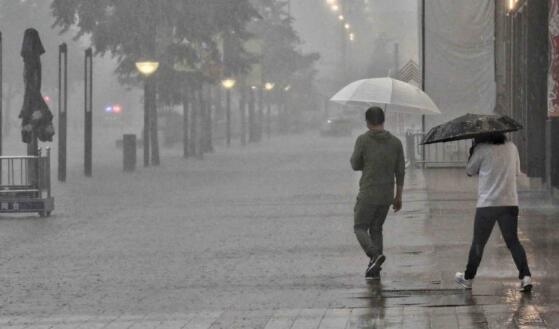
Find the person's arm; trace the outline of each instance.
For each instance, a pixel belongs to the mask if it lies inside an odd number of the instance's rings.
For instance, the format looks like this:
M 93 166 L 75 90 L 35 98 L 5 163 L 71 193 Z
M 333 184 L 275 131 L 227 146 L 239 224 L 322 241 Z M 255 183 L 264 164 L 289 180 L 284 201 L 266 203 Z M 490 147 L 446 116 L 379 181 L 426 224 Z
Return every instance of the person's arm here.
M 403 185 L 397 185 L 396 188 L 396 195 L 394 199 L 393 206 L 393 208 L 395 212 L 399 212 L 402 208 L 403 203 L 402 199 L 403 191 Z
M 479 174 L 479 172 L 481 165 L 482 158 L 480 152 L 479 146 L 475 147 L 473 145 L 473 147 L 470 152 L 470 157 L 466 168 L 466 172 L 468 176 L 475 176 Z
M 530 188 L 530 180 L 527 175 L 525 175 L 522 173 L 519 154 L 516 145 L 515 145 L 511 143 L 513 147 L 513 153 L 512 151 L 513 158 L 510 160 L 514 163 L 515 167 L 515 171 L 517 184 L 517 188 L 528 189 Z
M 516 145 L 513 144 L 514 148 L 514 152 L 516 167 L 516 174 L 517 176 L 521 176 L 522 175 L 520 159 L 518 150 L 516 146 Z
M 350 160 L 351 165 L 353 170 L 355 171 L 359 171 L 363 170 L 364 165 L 363 156 L 362 146 L 361 145 L 360 139 L 359 137 L 356 141 L 353 153 Z
M 393 204 L 394 211 L 397 212 L 402 209 L 402 202 L 403 190 L 405 175 L 405 157 L 404 155 L 402 143 L 398 143 L 398 153 L 395 171 L 396 185 L 396 195 Z

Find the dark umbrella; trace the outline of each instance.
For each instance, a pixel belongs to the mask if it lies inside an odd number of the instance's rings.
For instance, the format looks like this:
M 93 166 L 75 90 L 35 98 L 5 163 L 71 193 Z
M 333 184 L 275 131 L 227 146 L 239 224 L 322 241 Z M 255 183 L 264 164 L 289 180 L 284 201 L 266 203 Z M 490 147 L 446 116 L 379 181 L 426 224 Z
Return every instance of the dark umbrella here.
M 524 128 L 519 123 L 507 116 L 493 115 L 467 114 L 433 128 L 427 133 L 423 140 L 422 144 L 429 144 L 447 142 L 474 138 L 480 136 L 498 132 L 503 133 L 516 131 Z
M 41 94 L 41 64 L 40 57 L 45 51 L 42 44 L 37 30 L 30 28 L 25 31 L 21 52 L 24 62 L 24 82 L 25 90 L 23 104 L 19 117 L 22 119 L 22 141 L 28 144 L 33 143 L 36 137 L 42 141 L 51 141 L 54 134 L 54 129 L 52 123 L 53 116 Z

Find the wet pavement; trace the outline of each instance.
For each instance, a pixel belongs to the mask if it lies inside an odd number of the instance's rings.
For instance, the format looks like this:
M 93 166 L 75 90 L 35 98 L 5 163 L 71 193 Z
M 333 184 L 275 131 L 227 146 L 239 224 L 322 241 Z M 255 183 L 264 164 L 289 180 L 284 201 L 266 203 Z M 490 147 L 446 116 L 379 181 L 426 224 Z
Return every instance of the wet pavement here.
M 517 293 L 517 272 L 497 228 L 493 233 L 472 292 L 465 292 L 453 283 L 454 272 L 463 270 L 471 237 L 475 198 L 475 180 L 464 177 L 461 171 L 440 169 L 408 171 L 403 211 L 390 214 L 385 227 L 385 252 L 387 257 L 381 282 L 367 283 L 362 276 L 367 260 L 353 237 L 352 212 L 359 175 L 350 172 L 349 161 L 353 139 L 323 139 L 313 136 L 284 137 L 245 148 L 220 149 L 201 161 L 181 159 L 173 150 L 165 152 L 163 167 L 143 169 L 127 175 L 120 172 L 119 151 L 113 150 L 96 163 L 93 180 L 82 178 L 76 165 L 67 183 L 54 185 L 57 208 L 52 218 L 4 217 L 0 218 L 0 328 L 371 328 L 559 328 L 559 280 L 557 274 L 558 208 L 547 206 L 540 194 L 524 191 L 520 229 L 535 281 L 534 293 L 528 295 Z

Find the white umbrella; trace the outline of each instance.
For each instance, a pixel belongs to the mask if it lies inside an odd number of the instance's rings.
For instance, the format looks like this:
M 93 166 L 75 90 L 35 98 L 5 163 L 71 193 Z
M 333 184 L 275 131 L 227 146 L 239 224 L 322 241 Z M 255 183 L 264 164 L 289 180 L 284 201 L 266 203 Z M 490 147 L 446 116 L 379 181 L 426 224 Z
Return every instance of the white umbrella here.
M 386 110 L 401 113 L 431 115 L 442 114 L 437 106 L 429 96 L 420 89 L 410 84 L 390 78 L 375 78 L 369 79 L 359 80 L 349 84 L 333 96 L 330 100 L 343 105 L 371 106 L 378 105 L 384 105 Z

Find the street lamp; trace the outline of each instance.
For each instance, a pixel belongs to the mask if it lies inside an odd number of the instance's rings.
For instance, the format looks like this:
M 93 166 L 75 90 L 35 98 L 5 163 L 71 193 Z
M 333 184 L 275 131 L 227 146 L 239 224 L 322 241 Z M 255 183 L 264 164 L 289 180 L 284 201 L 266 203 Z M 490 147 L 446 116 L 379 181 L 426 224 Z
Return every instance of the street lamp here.
M 236 84 L 236 80 L 232 79 L 226 79 L 222 81 L 222 86 L 226 89 L 232 89 Z
M 267 103 L 266 124 L 266 129 L 268 138 L 272 137 L 271 136 L 271 102 L 269 93 L 268 93 L 267 98 Z M 275 87 L 275 83 L 270 82 L 266 82 L 264 85 L 264 89 L 268 92 L 271 92 Z
M 235 87 L 237 81 L 231 78 L 227 78 L 227 79 L 222 80 L 222 85 L 226 90 L 226 138 L 227 146 L 229 147 L 231 143 L 231 89 Z
M 516 7 L 516 5 L 518 2 L 518 0 L 509 0 L 508 3 L 509 11 L 513 11 Z
M 159 67 L 159 62 L 155 61 L 137 61 L 135 65 L 140 74 L 144 75 L 144 119 L 143 140 L 144 162 L 144 167 L 149 166 L 150 144 L 150 139 L 153 145 L 153 151 L 152 161 L 154 165 L 159 165 L 159 156 L 157 146 L 157 124 L 155 112 L 156 111 L 155 90 L 155 85 L 150 77 L 156 72 Z
M 159 67 L 159 62 L 153 61 L 141 61 L 135 63 L 137 70 L 143 75 L 147 77 L 151 76 L 152 74 L 156 72 Z

